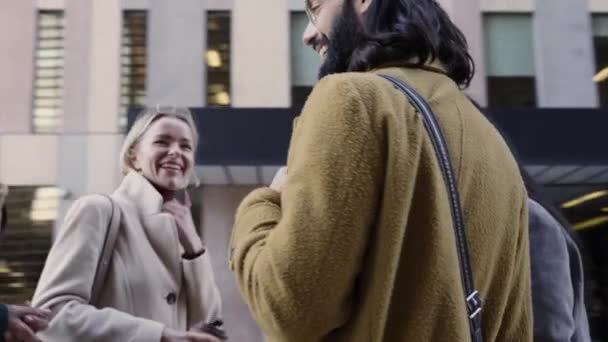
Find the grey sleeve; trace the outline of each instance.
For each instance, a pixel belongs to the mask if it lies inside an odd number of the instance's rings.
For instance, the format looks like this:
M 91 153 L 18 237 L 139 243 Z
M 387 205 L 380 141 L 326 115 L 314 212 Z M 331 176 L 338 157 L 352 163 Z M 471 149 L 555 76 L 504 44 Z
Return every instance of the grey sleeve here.
M 534 342 L 553 341 L 571 341 L 575 331 L 574 312 L 574 294 L 570 270 L 569 254 L 566 239 L 559 223 L 540 205 L 529 199 L 529 226 L 532 280 L 533 313 L 534 321 Z

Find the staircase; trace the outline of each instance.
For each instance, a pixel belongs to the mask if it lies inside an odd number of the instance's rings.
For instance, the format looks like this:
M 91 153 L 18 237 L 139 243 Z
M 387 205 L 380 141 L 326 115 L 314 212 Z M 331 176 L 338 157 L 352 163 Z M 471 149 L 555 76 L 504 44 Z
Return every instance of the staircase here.
M 62 194 L 59 189 L 51 187 L 40 187 L 25 186 L 21 187 L 11 187 L 6 203 L 8 214 L 8 222 L 5 233 L 0 237 L 0 303 L 20 304 L 30 301 L 34 292 L 47 255 L 51 246 L 54 221 L 57 215 L 58 206 Z

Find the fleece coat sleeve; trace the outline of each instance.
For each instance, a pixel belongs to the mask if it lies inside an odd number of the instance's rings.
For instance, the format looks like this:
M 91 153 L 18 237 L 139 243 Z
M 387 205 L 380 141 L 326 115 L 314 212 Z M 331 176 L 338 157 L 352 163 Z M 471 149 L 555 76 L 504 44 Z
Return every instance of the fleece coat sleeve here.
M 373 119 L 355 82 L 339 76 L 330 76 L 321 81 L 312 92 L 294 131 L 288 158 L 288 182 L 281 195 L 268 187 L 255 190 L 244 199 L 237 212 L 231 244 L 232 252 L 231 266 L 236 274 L 239 287 L 255 318 L 271 340 L 300 341 L 316 340 L 342 325 L 348 320 L 353 303 L 353 289 L 368 243 L 368 237 L 376 215 L 383 181 L 384 167 L 380 125 Z

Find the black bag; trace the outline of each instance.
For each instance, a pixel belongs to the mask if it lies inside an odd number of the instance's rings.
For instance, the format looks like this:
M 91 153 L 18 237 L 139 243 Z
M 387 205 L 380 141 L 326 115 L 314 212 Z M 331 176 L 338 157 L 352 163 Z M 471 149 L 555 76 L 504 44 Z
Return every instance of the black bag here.
M 465 299 L 469 321 L 471 336 L 473 342 L 483 342 L 481 313 L 482 309 L 482 302 L 478 291 L 474 288 L 472 271 L 466 238 L 466 231 L 458 191 L 452 166 L 449 157 L 447 146 L 439 125 L 434 114 L 426 100 L 407 84 L 401 80 L 391 76 L 385 75 L 379 75 L 391 82 L 396 88 L 404 93 L 409 101 L 422 116 L 425 127 L 430 137 L 439 162 L 440 167 L 447 187 L 456 239 L 461 278 L 463 285 Z

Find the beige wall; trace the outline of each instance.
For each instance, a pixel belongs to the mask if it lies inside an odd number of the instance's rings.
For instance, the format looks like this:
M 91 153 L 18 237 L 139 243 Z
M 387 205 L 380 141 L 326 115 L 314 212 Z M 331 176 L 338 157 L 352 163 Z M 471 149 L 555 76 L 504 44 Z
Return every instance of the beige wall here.
M 61 219 L 74 199 L 89 193 L 108 193 L 114 190 L 119 181 L 117 155 L 117 145 L 122 138 L 118 131 L 119 99 L 120 49 L 122 11 L 120 0 L 89 1 L 75 0 L 66 0 L 65 15 L 65 47 L 64 88 L 64 123 L 62 132 L 59 136 L 56 167 L 57 175 L 54 184 L 66 191 L 70 195 L 61 200 L 56 228 L 61 223 Z
M 18 135 L 4 134 L 0 136 L 0 181 L 10 185 L 54 185 L 57 179 L 57 169 L 58 136 L 54 135 Z
M 106 0 L 102 1 L 91 1 L 93 16 L 89 35 L 90 47 L 90 62 L 94 67 L 89 70 L 90 74 L 88 120 L 87 131 L 97 133 L 117 133 L 119 125 L 119 115 L 120 69 L 122 14 L 120 0 Z
M 536 78 L 536 93 L 538 106 L 546 108 L 594 108 L 599 106 L 597 86 L 592 80 L 596 70 L 594 58 L 595 54 L 592 37 L 592 26 L 587 4 L 583 1 L 561 0 L 536 0 L 537 7 L 534 16 L 533 24 L 534 30 L 534 47 Z
M 289 107 L 291 103 L 291 93 L 289 59 L 289 17 L 288 4 L 286 0 L 235 0 L 232 14 L 231 51 L 231 86 L 232 106 L 237 107 Z M 260 8 L 264 8 L 262 17 Z
M 481 0 L 470 0 L 466 1 L 458 0 L 440 0 L 439 2 L 466 37 L 469 47 L 470 54 L 476 65 L 475 76 L 466 92 L 481 105 L 484 106 L 487 104 L 487 88 L 486 81 L 487 77 L 485 63 L 482 28 Z
M 64 9 L 66 5 L 66 0 L 37 0 L 37 8 L 40 9 Z
M 534 10 L 534 0 L 481 0 L 481 8 L 483 12 L 530 12 Z
M 608 13 L 608 1 L 604 0 L 591 0 L 590 3 L 591 10 L 592 12 L 603 13 Z
M 33 71 L 35 47 L 35 35 L 36 21 L 35 0 L 2 0 L 0 4 L 0 44 L 3 48 L 0 54 L 0 97 L 3 106 L 0 112 L 0 133 L 28 133 L 31 129 L 32 97 L 34 75 Z
M 86 184 L 85 193 L 103 193 L 112 192 L 117 186 L 122 177 L 119 167 L 119 153 L 123 140 L 123 136 L 119 134 L 110 134 L 108 135 L 94 135 L 88 138 L 86 154 L 93 157 L 88 159 L 86 167 L 87 172 L 86 177 Z
M 535 0 L 481 0 L 482 4 L 482 11 L 487 12 L 532 12 L 535 8 Z M 584 0 L 589 2 L 589 7 L 592 12 L 608 12 L 608 1 L 604 0 Z
M 206 13 L 204 9 L 205 1 L 197 0 L 179 0 L 180 6 L 175 6 L 176 2 L 161 0 L 150 0 L 150 8 L 148 13 L 146 105 L 150 106 L 161 105 L 170 105 L 200 107 L 206 105 L 206 77 L 204 59 L 204 54 L 206 39 Z
M 228 268 L 228 248 L 230 235 L 232 230 L 234 214 L 240 202 L 253 188 L 249 187 L 225 186 L 204 186 L 202 192 L 202 209 L 201 218 L 203 230 L 203 238 L 209 250 L 216 279 L 222 296 L 224 317 L 228 334 L 231 341 L 263 342 L 261 332 L 251 317 L 248 307 L 242 300 L 233 274 Z

